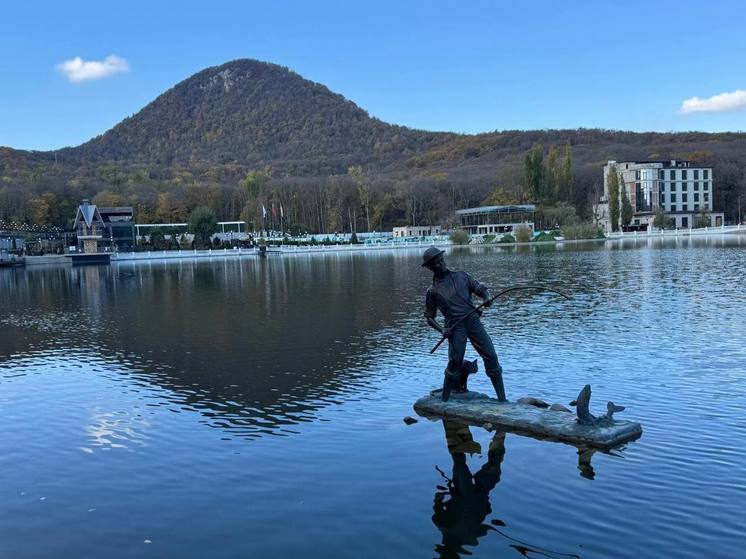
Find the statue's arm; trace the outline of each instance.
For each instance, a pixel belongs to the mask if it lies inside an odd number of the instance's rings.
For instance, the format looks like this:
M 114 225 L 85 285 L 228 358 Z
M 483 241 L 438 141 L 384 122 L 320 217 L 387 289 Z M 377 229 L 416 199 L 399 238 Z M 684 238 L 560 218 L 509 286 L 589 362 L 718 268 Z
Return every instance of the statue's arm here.
M 469 274 L 467 274 L 469 289 L 471 292 L 475 294 L 482 299 L 485 303 L 484 307 L 488 307 L 492 304 L 489 302 L 490 296 L 488 287 L 474 278 Z
M 429 290 L 426 296 L 426 307 L 424 315 L 429 326 L 440 333 L 442 335 L 446 337 L 450 337 L 450 330 L 441 326 L 436 320 L 437 312 L 437 307 L 433 295 Z

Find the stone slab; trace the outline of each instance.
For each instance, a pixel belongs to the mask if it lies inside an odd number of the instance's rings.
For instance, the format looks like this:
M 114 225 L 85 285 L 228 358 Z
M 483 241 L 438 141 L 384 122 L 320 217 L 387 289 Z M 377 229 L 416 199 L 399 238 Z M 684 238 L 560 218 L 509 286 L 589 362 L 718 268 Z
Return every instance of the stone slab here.
M 632 421 L 614 420 L 610 425 L 583 425 L 578 423 L 576 415 L 566 412 L 539 408 L 535 406 L 510 402 L 503 403 L 480 392 L 452 393 L 448 401 L 443 403 L 439 392 L 434 395 L 430 394 L 419 399 L 414 405 L 415 412 L 424 417 L 444 417 L 464 420 L 469 423 L 481 425 L 489 422 L 494 426 L 576 444 L 608 449 L 625 442 L 639 438 L 642 433 L 641 424 Z

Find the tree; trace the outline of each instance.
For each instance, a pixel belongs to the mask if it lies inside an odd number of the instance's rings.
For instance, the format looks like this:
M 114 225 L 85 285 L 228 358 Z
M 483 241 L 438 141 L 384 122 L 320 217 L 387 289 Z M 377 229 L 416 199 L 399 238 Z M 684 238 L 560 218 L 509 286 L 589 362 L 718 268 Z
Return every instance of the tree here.
M 542 203 L 544 198 L 544 188 L 543 147 L 538 143 L 526 156 L 524 162 L 524 177 L 525 185 L 527 189 L 537 203 Z
M 700 228 L 709 227 L 711 223 L 711 219 L 709 214 L 703 209 L 696 217 L 694 220 L 694 228 Z
M 574 194 L 572 170 L 572 152 L 571 145 L 568 141 L 565 148 L 565 153 L 562 168 L 559 188 L 558 199 L 566 202 L 570 202 L 574 199 Z
M 609 216 L 612 232 L 619 230 L 619 215 L 620 211 L 619 204 L 619 177 L 615 166 L 611 166 L 608 173 L 608 192 L 609 198 L 608 202 L 609 208 Z
M 561 179 L 561 173 L 559 168 L 557 151 L 555 147 L 551 146 L 549 150 L 546 174 L 545 187 L 545 191 L 546 201 L 551 204 L 558 198 L 559 190 Z
M 165 236 L 161 228 L 157 227 L 151 229 L 149 235 L 149 239 L 151 247 L 155 250 L 164 250 L 166 247 L 166 243 Z
M 659 207 L 656 212 L 653 222 L 654 227 L 660 229 L 664 229 L 673 227 L 674 220 L 667 216 L 664 211 L 662 207 Z
M 622 183 L 620 187 L 621 197 L 621 217 L 622 225 L 627 226 L 631 223 L 634 214 L 633 209 L 631 203 L 627 194 L 626 188 Z
M 500 187 L 496 187 L 488 197 L 483 201 L 483 205 L 511 205 L 519 203 L 517 199 L 514 195 L 507 193 L 504 189 Z
M 215 214 L 211 208 L 204 206 L 197 206 L 191 213 L 189 218 L 188 227 L 189 232 L 195 235 L 195 244 L 202 247 L 209 246 L 212 235 L 216 233 L 218 229 L 218 223 Z

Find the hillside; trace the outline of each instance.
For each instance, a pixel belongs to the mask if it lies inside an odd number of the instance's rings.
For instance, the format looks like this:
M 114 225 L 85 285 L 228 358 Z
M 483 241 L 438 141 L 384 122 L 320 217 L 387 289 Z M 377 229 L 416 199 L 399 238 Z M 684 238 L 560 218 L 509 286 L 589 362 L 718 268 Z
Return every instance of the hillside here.
M 732 218 L 737 214 L 736 202 L 739 196 L 746 198 L 746 133 L 637 133 L 590 129 L 494 132 L 475 135 L 420 131 L 381 122 L 343 97 L 280 66 L 252 60 L 239 60 L 203 70 L 176 85 L 109 131 L 79 146 L 50 152 L 26 152 L 0 147 L 0 219 L 63 225 L 81 198 L 90 197 L 105 205 L 134 205 L 140 221 L 183 221 L 196 205 L 210 205 L 221 218 L 257 220 L 258 207 L 282 203 L 288 214 L 287 225 L 318 231 L 384 229 L 400 223 L 447 222 L 455 208 L 478 204 L 490 198 L 497 187 L 508 199 L 527 200 L 522 190 L 524 157 L 536 144 L 561 152 L 569 145 L 572 151 L 573 194 L 567 201 L 576 207 L 579 215 L 587 218 L 591 204 L 598 196 L 602 164 L 610 159 L 691 159 L 714 167 L 716 208 Z M 360 167 L 350 176 L 348 169 L 354 166 Z
M 120 161 L 166 165 L 194 165 L 237 164 L 252 166 L 272 164 L 292 173 L 329 173 L 343 171 L 353 164 L 383 167 L 420 152 L 448 138 L 447 134 L 426 133 L 388 124 L 373 118 L 353 103 L 319 84 L 306 80 L 286 68 L 252 60 L 237 60 L 199 72 L 165 92 L 132 117 L 126 119 L 104 134 L 78 147 L 61 151 L 60 156 L 71 161 Z

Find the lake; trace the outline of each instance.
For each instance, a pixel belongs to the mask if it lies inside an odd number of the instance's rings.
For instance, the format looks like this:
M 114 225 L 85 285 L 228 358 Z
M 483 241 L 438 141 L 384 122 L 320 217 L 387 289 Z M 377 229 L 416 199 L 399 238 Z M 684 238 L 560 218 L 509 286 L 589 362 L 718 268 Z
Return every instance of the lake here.
M 530 395 L 567 405 L 587 382 L 593 385 L 592 411 L 604 413 L 607 399 L 627 407 L 618 417 L 642 422 L 643 438 L 607 453 L 457 423 L 425 420 L 406 426 L 415 399 L 441 384 L 447 350 L 427 353 L 438 338 L 421 317 L 430 274 L 420 267 L 420 251 L 401 250 L 196 261 L 122 263 L 103 267 L 59 267 L 0 270 L 0 558 L 328 557 L 584 557 L 740 557 L 746 544 L 746 291 L 746 237 L 714 236 L 569 245 L 448 250 L 449 268 L 467 270 L 494 289 L 525 282 L 556 286 L 573 297 L 569 302 L 551 294 L 513 293 L 488 310 L 482 319 L 499 352 L 509 399 Z M 493 393 L 480 361 L 480 372 L 470 379 L 470 389 Z

